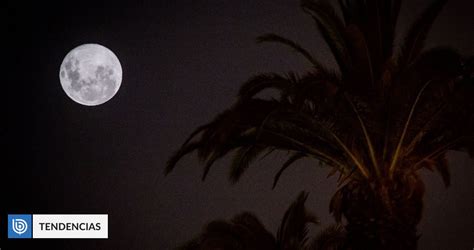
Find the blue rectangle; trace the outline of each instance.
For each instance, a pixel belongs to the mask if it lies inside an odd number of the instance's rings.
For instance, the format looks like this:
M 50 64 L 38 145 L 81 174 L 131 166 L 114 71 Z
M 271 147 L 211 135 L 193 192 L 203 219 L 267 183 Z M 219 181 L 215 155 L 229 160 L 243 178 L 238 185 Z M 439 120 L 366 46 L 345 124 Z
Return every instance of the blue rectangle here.
M 30 214 L 9 214 L 8 217 L 8 238 L 19 239 L 32 238 L 32 215 Z

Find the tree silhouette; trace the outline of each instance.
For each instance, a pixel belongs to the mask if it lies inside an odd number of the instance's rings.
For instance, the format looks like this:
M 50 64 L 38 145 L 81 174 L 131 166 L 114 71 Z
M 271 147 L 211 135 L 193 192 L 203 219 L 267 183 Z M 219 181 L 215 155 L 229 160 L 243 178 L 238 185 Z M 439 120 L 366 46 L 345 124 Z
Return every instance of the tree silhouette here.
M 449 165 L 445 154 L 450 150 L 467 151 L 472 158 L 474 154 L 474 111 L 473 58 L 466 59 L 449 47 L 423 48 L 431 26 L 447 0 L 436 0 L 426 8 L 408 30 L 399 49 L 394 47 L 395 31 L 401 0 L 339 0 L 342 17 L 338 15 L 334 7 L 326 1 L 302 0 L 301 5 L 304 12 L 312 18 L 336 60 L 338 68 L 334 71 L 329 69 L 307 50 L 290 40 L 275 34 L 267 34 L 258 38 L 258 42 L 276 42 L 290 47 L 311 63 L 311 69 L 301 76 L 291 72 L 286 74 L 270 73 L 253 76 L 241 86 L 236 103 L 209 123 L 197 128 L 170 159 L 165 172 L 169 173 L 183 156 L 195 151 L 204 164 L 203 181 L 216 160 L 233 153 L 230 175 L 230 182 L 236 182 L 254 161 L 267 154 L 276 151 L 289 151 L 291 155 L 274 177 L 274 187 L 283 172 L 299 159 L 312 158 L 332 170 L 330 174 L 339 173 L 338 188 L 330 203 L 330 211 L 338 223 L 343 223 L 346 233 L 346 249 L 415 249 L 418 236 L 416 227 L 421 217 L 424 186 L 418 171 L 424 169 L 438 171 L 447 187 L 450 183 Z M 268 99 L 260 93 L 271 88 L 275 94 Z
M 244 212 L 234 217 L 230 222 L 218 220 L 210 222 L 203 230 L 201 234 L 178 249 L 183 250 L 217 249 L 236 250 L 244 249 L 249 250 L 320 250 L 339 249 L 343 246 L 345 234 L 344 229 L 338 225 L 331 226 L 321 232 L 317 237 L 312 240 L 308 239 L 308 224 L 320 224 L 317 218 L 305 209 L 305 204 L 308 194 L 302 191 L 297 199 L 292 203 L 283 216 L 281 224 L 275 237 L 269 232 L 265 228 L 256 216 L 248 212 Z

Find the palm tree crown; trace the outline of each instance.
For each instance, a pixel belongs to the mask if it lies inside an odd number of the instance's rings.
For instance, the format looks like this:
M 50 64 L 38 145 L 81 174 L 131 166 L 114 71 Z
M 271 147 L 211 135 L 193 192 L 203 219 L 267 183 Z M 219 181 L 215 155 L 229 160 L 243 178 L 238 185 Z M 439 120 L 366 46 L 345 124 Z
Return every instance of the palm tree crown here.
M 253 76 L 241 86 L 236 103 L 209 123 L 197 128 L 170 159 L 165 172 L 169 173 L 184 155 L 197 151 L 199 159 L 204 163 L 203 180 L 215 161 L 233 152 L 230 176 L 232 182 L 237 182 L 250 164 L 262 155 L 281 150 L 291 152 L 290 156 L 275 176 L 274 187 L 283 172 L 296 161 L 305 158 L 313 158 L 332 169 L 331 174 L 340 172 L 339 185 L 351 185 L 354 181 L 383 186 L 387 183 L 403 183 L 403 194 L 423 193 L 422 183 L 417 173 L 420 169 L 438 170 L 446 185 L 450 185 L 446 154 L 448 150 L 467 150 L 472 157 L 474 150 L 474 86 L 472 82 L 472 59 L 464 60 L 453 48 L 437 47 L 426 50 L 424 46 L 428 31 L 447 0 L 436 0 L 425 10 L 408 30 L 399 49 L 394 48 L 395 31 L 401 0 L 339 0 L 342 17 L 337 14 L 335 8 L 326 1 L 302 0 L 301 5 L 304 12 L 312 18 L 336 60 L 338 68 L 334 71 L 330 70 L 313 55 L 293 41 L 275 34 L 267 34 L 258 38 L 258 42 L 276 42 L 290 47 L 309 61 L 311 67 L 305 75 L 268 73 Z M 330 206 L 336 217 L 340 217 L 340 193 L 336 193 Z M 276 94 L 270 98 L 263 98 L 260 92 L 272 88 Z M 381 196 L 387 196 L 382 189 Z

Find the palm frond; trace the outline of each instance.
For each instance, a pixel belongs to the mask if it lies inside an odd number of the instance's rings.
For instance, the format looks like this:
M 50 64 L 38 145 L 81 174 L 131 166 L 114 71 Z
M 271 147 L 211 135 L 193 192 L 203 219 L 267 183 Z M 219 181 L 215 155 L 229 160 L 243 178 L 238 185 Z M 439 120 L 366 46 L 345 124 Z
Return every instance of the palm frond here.
M 296 250 L 300 249 L 304 249 L 308 240 L 307 233 L 308 235 L 308 224 L 312 223 L 316 224 L 320 223 L 319 222 L 318 218 L 308 212 L 305 207 L 305 203 L 309 194 L 301 192 L 296 200 L 291 205 L 285 213 L 280 226 L 278 230 L 276 239 L 277 243 L 281 249 Z
M 346 233 L 344 227 L 339 224 L 331 225 L 319 232 L 317 236 L 312 241 L 309 248 L 306 250 L 342 250 L 344 246 L 346 239 Z
M 405 136 L 409 126 L 412 119 L 413 114 L 422 95 L 427 86 L 433 81 L 429 80 L 425 84 L 419 91 L 416 98 L 414 102 L 411 106 L 409 114 L 404 124 L 403 130 L 399 138 L 399 140 L 395 150 L 390 164 L 389 169 L 390 176 L 393 176 L 393 174 L 395 170 L 396 165 L 399 159 L 400 151 L 404 142 Z
M 344 29 L 344 25 L 342 20 L 336 13 L 333 7 L 327 1 L 309 0 L 301 0 L 301 6 L 304 11 L 313 18 L 317 25 L 320 31 L 323 38 L 326 42 L 335 58 L 338 65 L 342 73 L 347 72 L 348 64 L 349 60 L 346 48 L 346 44 L 344 38 L 342 34 Z
M 287 147 L 290 149 L 292 148 L 302 152 L 308 152 L 305 154 L 309 154 L 320 160 L 329 164 L 330 165 L 343 168 L 345 164 L 336 159 L 337 154 L 333 155 L 325 149 L 328 149 L 321 146 L 316 148 L 312 145 L 306 144 L 293 138 L 277 132 L 267 130 L 266 132 L 279 138 L 289 143 L 292 147 Z
M 376 153 L 371 139 L 364 122 L 358 110 L 348 95 L 346 93 L 346 99 L 350 104 L 356 115 L 360 125 L 361 129 L 362 129 L 369 153 L 373 166 L 378 177 L 382 176 L 381 175 L 380 170 L 378 164 L 378 160 L 376 157 Z
M 348 52 L 351 56 L 351 63 L 350 74 L 345 77 L 350 78 L 345 81 L 345 85 L 351 92 L 363 95 L 368 92 L 374 92 L 374 89 L 376 82 L 375 68 L 367 41 L 359 27 L 353 24 L 351 24 L 346 27 L 344 34 L 348 42 Z
M 268 74 L 260 74 L 252 77 L 244 83 L 240 87 L 238 95 L 239 99 L 246 100 L 252 98 L 257 94 L 264 90 L 269 89 L 275 89 L 283 92 L 292 87 L 292 82 L 285 77 L 274 73 Z
M 346 43 L 350 51 L 353 66 L 358 70 L 364 69 L 363 74 L 366 77 L 372 77 L 372 85 L 379 78 L 387 61 L 392 57 L 396 25 L 401 4 L 401 0 L 386 0 L 382 1 L 374 0 L 361 1 L 355 0 L 338 0 L 343 15 L 346 27 Z M 361 58 L 365 64 L 358 64 L 355 62 L 361 62 Z
M 305 153 L 299 152 L 297 152 L 293 154 L 289 158 L 283 165 L 277 173 L 274 178 L 274 183 L 273 181 L 272 189 L 274 189 L 275 188 L 278 181 L 283 172 L 294 163 L 299 160 L 306 157 L 307 156 Z
M 199 134 L 206 130 L 213 125 L 212 124 L 212 123 L 208 124 L 207 124 L 200 126 L 191 133 L 185 141 L 182 146 L 184 147 L 185 146 Z
M 214 145 L 212 151 L 208 154 L 206 159 L 203 173 L 202 178 L 203 182 L 205 180 L 211 168 L 216 161 L 222 158 L 228 154 L 232 151 L 236 149 L 240 149 L 245 148 L 243 149 L 253 146 L 255 141 L 255 132 L 247 135 L 241 135 L 226 142 L 218 145 Z M 233 180 L 232 178 L 238 178 L 231 175 L 237 175 L 237 173 L 231 173 L 230 179 Z M 250 158 L 246 159 L 249 164 L 254 158 L 247 156 Z M 240 163 L 245 165 L 244 161 Z M 231 171 L 239 171 L 233 169 Z M 241 168 L 244 165 L 240 165 Z M 233 167 L 237 168 L 237 166 L 233 166 Z M 242 175 L 244 168 L 241 173 Z
M 321 71 L 326 71 L 325 67 L 318 61 L 305 49 L 297 43 L 289 39 L 283 37 L 279 35 L 271 33 L 269 33 L 258 37 L 257 40 L 258 43 L 267 42 L 271 42 L 280 43 L 285 45 L 291 48 L 302 55 L 304 57 L 317 69 Z
M 358 169 L 365 178 L 369 178 L 370 175 L 368 171 L 364 166 L 361 161 L 356 155 L 333 129 L 330 124 L 325 124 L 324 120 L 319 119 L 315 119 L 307 115 L 300 113 L 296 113 L 287 113 L 284 120 L 281 120 L 279 124 L 284 124 L 284 122 L 292 121 L 293 124 L 298 124 L 299 127 L 306 128 L 308 129 L 309 133 L 315 139 L 320 137 L 322 141 L 331 142 L 346 154 L 349 159 L 356 165 Z M 312 153 L 317 157 L 321 155 L 319 152 L 313 148 L 307 146 L 303 143 L 299 143 L 292 138 L 289 137 L 282 134 L 277 135 L 295 142 L 299 144 L 307 150 L 307 152 Z
M 424 91 L 424 97 L 419 103 L 406 136 L 407 143 L 404 147 L 404 151 L 402 157 L 406 157 L 421 150 L 417 147 L 427 148 L 438 143 L 436 141 L 439 136 L 444 134 L 444 138 L 454 137 L 458 134 L 468 132 L 464 128 L 469 125 L 469 120 L 465 118 L 470 116 L 469 106 L 474 93 L 474 89 L 470 88 L 458 79 L 462 78 L 462 64 L 460 56 L 457 52 L 449 48 L 439 47 L 434 48 L 422 53 L 417 60 L 408 70 L 414 77 L 405 79 L 407 83 L 402 87 L 409 92 L 413 92 L 412 89 L 417 88 L 425 81 L 432 81 Z
M 164 173 L 167 175 L 174 169 L 178 161 L 184 156 L 198 149 L 202 144 L 201 142 L 195 142 L 188 144 L 184 145 L 170 157 L 167 163 Z
M 301 192 L 295 201 L 289 207 L 286 211 L 282 219 L 276 238 L 269 232 L 256 216 L 248 212 L 241 213 L 233 217 L 230 221 L 222 220 L 216 220 L 212 221 L 205 226 L 200 234 L 192 240 L 177 249 L 182 250 L 213 249 L 227 249 L 231 250 L 250 249 L 281 250 L 281 249 L 290 250 L 296 250 L 307 249 L 308 233 L 308 224 L 319 224 L 318 218 L 306 210 L 305 205 L 308 194 L 305 192 Z
M 268 148 L 257 144 L 253 144 L 255 145 L 250 145 L 239 148 L 235 154 L 231 166 L 231 170 L 229 178 L 232 183 L 236 183 L 241 177 L 244 172 L 249 168 L 250 164 L 256 160 L 260 154 L 264 152 Z
M 398 63 L 399 67 L 403 67 L 407 66 L 414 61 L 421 52 L 424 47 L 424 44 L 430 30 L 436 18 L 442 9 L 447 0 L 435 0 L 426 10 L 422 12 L 420 16 L 409 29 L 402 44 L 402 48 L 398 57 Z
M 237 215 L 230 221 L 220 220 L 214 220 L 206 225 L 199 236 L 177 249 L 182 250 L 213 249 L 227 249 L 231 250 L 244 249 L 268 249 L 270 250 L 277 249 L 273 235 L 267 231 L 263 225 L 256 216 L 248 212 L 244 212 Z

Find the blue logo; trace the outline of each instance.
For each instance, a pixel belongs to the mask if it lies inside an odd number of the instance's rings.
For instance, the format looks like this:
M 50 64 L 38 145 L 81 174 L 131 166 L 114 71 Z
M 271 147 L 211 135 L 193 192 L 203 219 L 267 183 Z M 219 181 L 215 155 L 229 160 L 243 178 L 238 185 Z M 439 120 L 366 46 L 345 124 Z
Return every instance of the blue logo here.
M 14 215 L 8 215 L 8 238 L 32 238 L 32 217 L 31 215 L 23 214 L 16 214 Z

